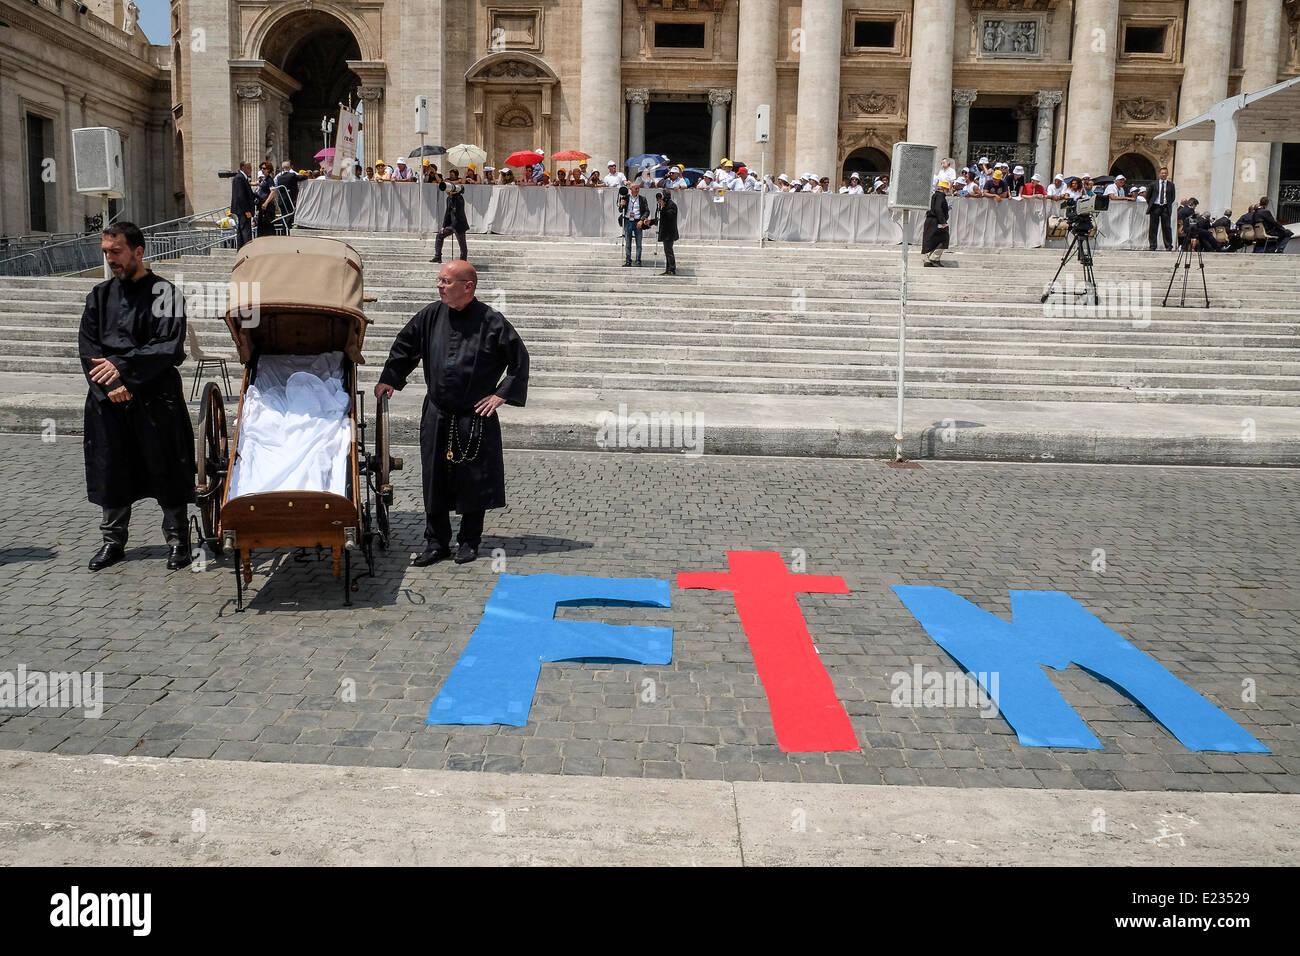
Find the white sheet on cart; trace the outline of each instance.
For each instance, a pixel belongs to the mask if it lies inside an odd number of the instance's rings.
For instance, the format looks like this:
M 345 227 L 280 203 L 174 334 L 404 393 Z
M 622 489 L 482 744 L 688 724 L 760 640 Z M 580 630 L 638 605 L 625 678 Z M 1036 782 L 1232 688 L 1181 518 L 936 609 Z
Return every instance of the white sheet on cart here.
M 336 351 L 313 356 L 265 355 L 259 359 L 256 382 L 246 390 L 239 428 L 238 456 L 234 466 L 229 497 L 275 491 L 326 491 L 346 496 L 347 466 L 350 453 L 351 423 L 348 414 L 349 400 L 342 374 L 342 352 Z

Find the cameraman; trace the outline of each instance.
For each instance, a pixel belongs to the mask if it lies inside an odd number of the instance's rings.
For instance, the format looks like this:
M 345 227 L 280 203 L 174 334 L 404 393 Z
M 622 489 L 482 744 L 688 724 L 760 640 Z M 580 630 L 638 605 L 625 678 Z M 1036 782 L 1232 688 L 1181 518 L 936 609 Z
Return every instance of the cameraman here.
M 1190 198 L 1185 206 L 1179 209 L 1178 218 L 1183 227 L 1184 236 L 1183 241 L 1184 246 L 1189 248 L 1192 240 L 1198 241 L 1200 248 L 1206 248 L 1216 252 L 1223 251 L 1223 246 L 1214 237 L 1210 229 L 1210 220 L 1197 214 L 1198 199 Z
M 448 198 L 442 224 L 435 237 L 435 256 L 429 261 L 441 264 L 443 243 L 447 236 L 454 233 L 458 242 L 460 253 L 459 258 L 467 261 L 466 235 L 468 230 L 468 223 L 465 210 L 464 187 L 458 184 L 439 183 L 438 190 L 447 192 Z

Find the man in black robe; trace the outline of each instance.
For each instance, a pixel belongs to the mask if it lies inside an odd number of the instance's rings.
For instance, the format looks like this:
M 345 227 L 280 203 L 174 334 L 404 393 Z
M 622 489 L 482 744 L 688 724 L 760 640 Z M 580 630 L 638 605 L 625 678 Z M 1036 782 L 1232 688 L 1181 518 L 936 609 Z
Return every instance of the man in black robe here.
M 503 404 L 525 405 L 529 364 L 527 349 L 507 319 L 475 298 L 476 271 L 468 262 L 457 260 L 443 264 L 438 280 L 440 302 L 424 307 L 397 336 L 373 394 L 380 400 L 403 388 L 414 367 L 423 361 L 426 392 L 420 431 L 423 491 L 426 513 L 425 548 L 411 563 L 420 568 L 451 557 L 449 511 L 454 508 L 461 516 L 456 563 L 466 563 L 477 558 L 486 509 L 505 507 L 503 450 L 497 409 Z
M 133 502 L 146 498 L 156 498 L 163 510 L 163 530 L 169 549 L 168 570 L 186 567 L 191 561 L 186 505 L 194 500 L 194 437 L 178 367 L 185 359 L 186 320 L 183 299 L 173 285 L 148 270 L 143 261 L 145 239 L 137 226 L 123 221 L 104 230 L 101 246 L 114 277 L 97 285 L 87 297 L 79 330 L 79 355 L 90 387 L 85 407 L 84 446 L 88 499 L 103 508 L 103 546 L 88 564 L 93 572 L 123 560 Z
M 678 209 L 668 189 L 657 193 L 657 200 L 659 208 L 658 227 L 658 237 L 663 246 L 666 259 L 665 271 L 660 275 L 676 276 L 676 265 L 673 246 L 679 237 L 677 223 Z
M 943 250 L 947 249 L 949 244 L 949 231 L 948 227 L 949 209 L 947 198 L 952 185 L 946 180 L 940 180 L 933 195 L 930 208 L 926 213 L 923 236 L 922 251 L 925 258 L 923 263 L 924 267 L 940 267 Z

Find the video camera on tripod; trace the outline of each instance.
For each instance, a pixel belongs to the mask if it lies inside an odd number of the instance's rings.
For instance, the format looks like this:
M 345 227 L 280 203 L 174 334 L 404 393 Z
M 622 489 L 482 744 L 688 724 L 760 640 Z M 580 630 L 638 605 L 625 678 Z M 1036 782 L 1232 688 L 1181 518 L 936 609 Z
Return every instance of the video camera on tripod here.
M 1077 199 L 1066 199 L 1062 201 L 1062 208 L 1065 214 L 1069 229 L 1077 234 L 1089 235 L 1094 225 L 1092 215 L 1108 210 L 1110 202 L 1110 197 L 1104 195 L 1082 196 Z

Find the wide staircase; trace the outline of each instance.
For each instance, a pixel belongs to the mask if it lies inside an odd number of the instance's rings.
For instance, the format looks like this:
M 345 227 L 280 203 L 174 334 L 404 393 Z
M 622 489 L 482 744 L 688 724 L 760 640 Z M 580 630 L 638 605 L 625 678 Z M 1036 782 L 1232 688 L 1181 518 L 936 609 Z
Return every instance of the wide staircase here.
M 601 242 L 470 237 L 471 258 L 479 271 L 478 297 L 500 309 L 520 332 L 532 355 L 532 387 L 793 396 L 887 397 L 894 394 L 898 347 L 900 254 L 897 248 L 683 242 L 678 245 L 679 276 L 660 277 L 648 243 L 643 268 L 621 268 L 621 250 L 613 239 Z M 1040 304 L 1040 296 L 1061 258 L 1051 250 L 956 250 L 943 269 L 923 269 L 915 252 L 909 266 L 906 379 L 909 397 L 985 401 L 1055 401 L 1267 406 L 1300 406 L 1300 258 L 1246 254 L 1204 256 L 1211 308 L 1161 308 L 1174 261 L 1172 254 L 1099 252 L 1095 266 L 1105 292 L 1126 284 L 1114 307 L 1090 311 L 1081 304 Z M 97 278 L 0 279 L 0 371 L 78 377 L 77 327 L 85 296 Z M 373 381 L 399 328 L 436 295 L 430 243 L 407 237 L 344 236 L 363 256 L 370 318 L 362 383 Z M 155 263 L 156 272 L 177 282 L 219 284 L 229 279 L 233 250 Z M 208 314 L 192 320 L 203 348 L 230 352 L 232 343 L 220 319 Z M 1202 302 L 1200 270 L 1192 262 L 1187 301 Z M 1182 274 L 1174 284 L 1173 303 L 1181 297 Z M 1079 265 L 1071 262 L 1065 273 L 1079 279 Z

